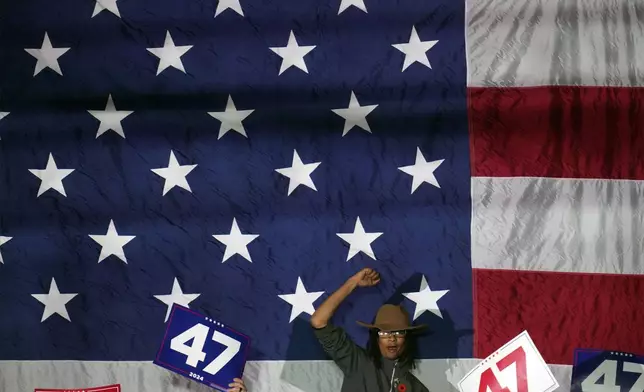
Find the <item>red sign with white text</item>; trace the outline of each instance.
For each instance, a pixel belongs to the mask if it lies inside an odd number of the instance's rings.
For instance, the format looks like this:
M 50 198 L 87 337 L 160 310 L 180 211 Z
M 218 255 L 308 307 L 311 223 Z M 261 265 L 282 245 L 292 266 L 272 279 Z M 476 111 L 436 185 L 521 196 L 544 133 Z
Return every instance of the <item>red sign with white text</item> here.
M 35 392 L 121 392 L 120 384 L 114 385 L 99 387 L 90 388 L 72 389 L 35 389 Z
M 464 377 L 458 384 L 460 392 L 550 392 L 558 388 L 559 384 L 555 378 L 531 339 L 528 333 L 524 331 L 516 337 L 481 362 Z

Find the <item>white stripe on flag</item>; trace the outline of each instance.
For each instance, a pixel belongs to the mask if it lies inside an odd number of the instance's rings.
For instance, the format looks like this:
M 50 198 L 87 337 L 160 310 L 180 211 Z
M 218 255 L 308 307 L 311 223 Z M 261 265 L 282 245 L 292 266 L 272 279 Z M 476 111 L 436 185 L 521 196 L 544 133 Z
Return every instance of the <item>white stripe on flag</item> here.
M 640 86 L 644 84 L 644 52 L 640 48 L 644 47 L 644 3 L 637 1 L 609 0 L 584 0 L 580 1 L 550 0 L 509 0 L 501 1 L 479 0 L 467 0 L 466 30 L 469 86 L 508 86 L 576 85 L 621 86 Z
M 106 385 L 120 383 L 124 392 L 212 392 L 212 389 L 170 372 L 149 362 L 102 362 L 80 361 L 0 361 L 0 390 L 10 392 L 32 391 L 37 388 L 77 388 Z M 244 377 L 250 392 L 336 392 L 340 390 L 342 375 L 331 361 L 254 361 L 247 364 Z M 475 359 L 437 359 L 420 361 L 417 373 L 420 380 L 432 391 L 448 392 L 457 391 L 455 386 L 466 373 L 480 361 Z M 570 391 L 571 366 L 563 365 L 551 365 L 550 367 L 561 386 L 557 391 Z
M 503 178 L 474 177 L 471 184 L 473 211 L 471 235 L 472 239 L 472 262 L 474 268 L 570 272 L 634 274 L 644 274 L 644 182 L 625 180 L 534 178 L 525 177 Z

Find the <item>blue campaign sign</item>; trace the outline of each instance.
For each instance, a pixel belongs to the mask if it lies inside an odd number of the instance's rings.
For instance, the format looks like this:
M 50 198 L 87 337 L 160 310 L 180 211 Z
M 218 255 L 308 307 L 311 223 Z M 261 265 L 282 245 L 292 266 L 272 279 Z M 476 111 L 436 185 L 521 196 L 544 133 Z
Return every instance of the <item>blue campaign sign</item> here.
M 235 378 L 241 378 L 246 361 L 247 353 L 250 343 L 250 338 L 217 321 L 184 307 L 174 304 L 171 313 L 164 338 L 155 360 L 155 364 L 219 390 L 226 391 L 230 382 Z
M 577 349 L 575 353 L 570 392 L 644 392 L 644 356 L 624 352 L 588 349 Z

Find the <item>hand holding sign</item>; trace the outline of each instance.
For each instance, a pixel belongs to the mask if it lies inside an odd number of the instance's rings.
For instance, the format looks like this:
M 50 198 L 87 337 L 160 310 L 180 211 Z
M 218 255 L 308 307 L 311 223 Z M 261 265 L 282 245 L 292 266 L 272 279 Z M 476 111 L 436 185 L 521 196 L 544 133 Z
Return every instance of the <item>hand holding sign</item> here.
M 459 392 L 550 392 L 556 389 L 559 385 L 526 331 L 524 331 L 480 363 L 465 376 L 459 383 Z
M 246 392 L 246 388 L 244 383 L 241 379 L 237 378 L 235 378 L 231 384 L 227 385 L 231 388 L 227 391 L 230 392 Z
M 218 322 L 191 310 L 175 304 L 173 308 L 164 339 L 154 363 L 161 366 L 212 387 L 226 391 L 229 384 L 236 378 L 241 378 L 245 364 L 246 350 L 249 345 L 249 338 L 229 328 Z

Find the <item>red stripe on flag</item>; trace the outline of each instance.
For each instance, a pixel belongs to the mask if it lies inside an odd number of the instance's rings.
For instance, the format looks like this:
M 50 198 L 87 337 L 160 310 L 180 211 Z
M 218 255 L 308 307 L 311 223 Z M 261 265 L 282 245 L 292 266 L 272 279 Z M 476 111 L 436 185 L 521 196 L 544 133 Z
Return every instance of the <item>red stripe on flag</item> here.
M 527 176 L 577 178 L 644 179 L 644 89 L 638 88 L 545 86 L 530 88 L 469 88 L 470 125 L 472 172 L 474 176 L 506 177 L 517 176 Z
M 475 331 L 474 356 L 480 358 L 486 357 L 522 331 L 527 330 L 547 363 L 556 364 L 572 364 L 574 348 L 593 348 L 624 351 L 644 354 L 644 340 L 641 333 L 644 322 L 644 275 L 632 275 L 587 274 L 475 269 L 473 274 L 475 317 Z

